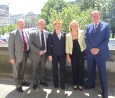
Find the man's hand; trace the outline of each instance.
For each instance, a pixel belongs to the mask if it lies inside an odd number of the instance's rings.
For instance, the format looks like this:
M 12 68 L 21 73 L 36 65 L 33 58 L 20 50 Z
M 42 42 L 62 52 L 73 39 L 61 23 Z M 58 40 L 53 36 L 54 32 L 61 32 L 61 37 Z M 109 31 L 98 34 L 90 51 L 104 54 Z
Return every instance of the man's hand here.
M 10 59 L 10 63 L 13 64 L 17 63 L 16 62 L 15 59 Z
M 49 61 L 53 62 L 51 61 L 53 60 L 52 56 L 50 56 L 48 57 Z
M 43 55 L 45 53 L 42 49 L 39 53 L 39 55 Z
M 99 49 L 97 48 L 92 48 L 91 51 L 92 54 L 97 55 L 99 53 Z

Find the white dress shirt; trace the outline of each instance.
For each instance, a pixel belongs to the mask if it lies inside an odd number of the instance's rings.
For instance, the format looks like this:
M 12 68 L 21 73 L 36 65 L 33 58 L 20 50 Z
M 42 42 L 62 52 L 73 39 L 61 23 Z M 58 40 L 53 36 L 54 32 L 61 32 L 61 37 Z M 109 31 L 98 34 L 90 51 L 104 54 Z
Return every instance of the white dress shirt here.
M 61 37 L 61 31 L 59 35 L 57 35 L 60 41 Z

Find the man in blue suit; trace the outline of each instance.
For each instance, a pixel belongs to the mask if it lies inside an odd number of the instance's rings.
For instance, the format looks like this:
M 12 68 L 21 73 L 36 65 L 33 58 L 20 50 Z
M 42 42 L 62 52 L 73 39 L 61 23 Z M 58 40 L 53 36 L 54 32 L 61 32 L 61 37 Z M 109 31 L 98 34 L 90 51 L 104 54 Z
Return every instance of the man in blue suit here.
M 110 55 L 109 54 L 109 50 L 108 45 L 110 33 L 109 26 L 108 24 L 100 20 L 100 15 L 99 11 L 96 10 L 91 12 L 91 19 L 93 23 L 90 24 L 86 27 L 85 40 L 87 48 L 86 51 L 86 55 L 88 67 L 88 83 L 85 88 L 88 90 L 89 89 L 95 88 L 95 80 L 96 66 L 96 64 L 99 72 L 100 83 L 102 91 L 102 94 L 103 98 L 108 98 L 107 92 L 107 88 L 106 71 L 106 63 L 107 57 L 108 59 Z

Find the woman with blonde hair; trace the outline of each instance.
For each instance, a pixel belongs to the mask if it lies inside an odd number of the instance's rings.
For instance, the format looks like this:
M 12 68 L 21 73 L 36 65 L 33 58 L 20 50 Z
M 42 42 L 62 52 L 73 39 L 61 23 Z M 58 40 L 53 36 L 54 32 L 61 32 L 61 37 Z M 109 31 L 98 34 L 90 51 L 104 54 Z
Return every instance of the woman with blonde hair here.
M 84 31 L 79 29 L 79 25 L 77 21 L 76 20 L 72 20 L 74 21 L 71 21 L 70 26 L 69 24 L 70 34 L 69 32 L 66 36 L 66 52 L 67 60 L 70 64 L 71 62 L 72 68 L 73 84 L 73 88 L 74 90 L 79 89 L 81 91 L 83 90 L 84 80 L 84 51 L 86 48 L 84 37 Z

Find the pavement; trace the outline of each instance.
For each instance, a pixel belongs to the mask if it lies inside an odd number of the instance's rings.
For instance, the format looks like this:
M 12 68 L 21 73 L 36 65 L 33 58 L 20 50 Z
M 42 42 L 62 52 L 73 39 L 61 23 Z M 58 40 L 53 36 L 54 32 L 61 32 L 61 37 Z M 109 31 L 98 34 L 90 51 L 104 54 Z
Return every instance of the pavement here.
M 99 86 L 96 87 L 96 88 L 89 90 L 85 90 L 81 91 L 77 90 L 73 90 L 72 85 L 73 84 L 66 84 L 66 88 L 67 89 L 63 90 L 60 88 L 56 89 L 54 88 L 52 82 L 50 81 L 49 83 L 48 81 L 49 87 L 44 88 L 43 86 L 39 85 L 38 89 L 39 90 L 35 91 L 32 89 L 32 85 L 31 85 L 28 87 L 23 87 L 24 92 L 20 93 L 15 90 L 15 84 L 12 78 L 0 78 L 0 98 L 102 98 L 101 95 L 101 90 Z M 113 87 L 108 87 L 108 93 L 109 97 L 107 98 L 115 98 L 115 85 L 114 87 L 112 86 Z M 28 81 L 31 83 L 31 82 L 29 79 Z

